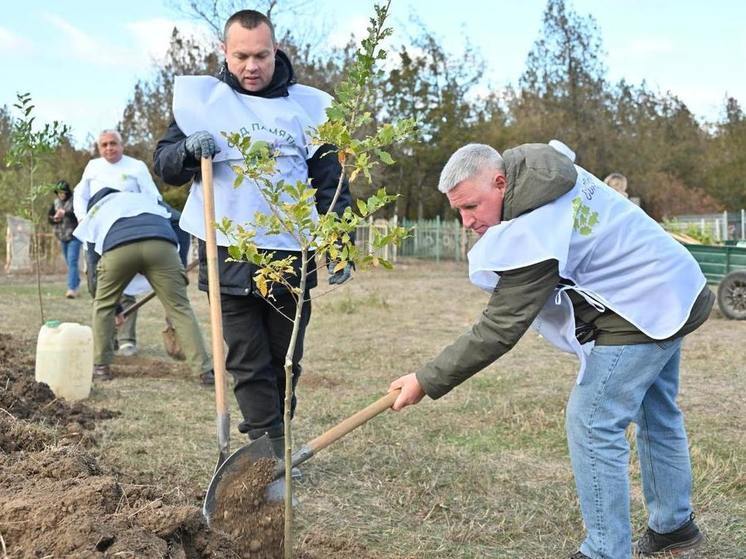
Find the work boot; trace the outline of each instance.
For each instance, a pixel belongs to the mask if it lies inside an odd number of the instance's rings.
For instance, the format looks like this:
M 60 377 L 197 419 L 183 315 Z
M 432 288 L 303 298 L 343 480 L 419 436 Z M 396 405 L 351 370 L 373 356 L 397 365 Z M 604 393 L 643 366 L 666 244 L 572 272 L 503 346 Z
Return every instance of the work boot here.
M 109 365 L 105 364 L 95 364 L 93 372 L 93 380 L 107 381 L 112 380 L 113 376 Z
M 204 372 L 199 375 L 200 384 L 203 386 L 214 386 L 215 382 L 215 377 L 213 368 L 211 370 Z
M 279 460 L 284 460 L 285 454 L 285 439 L 283 435 L 278 437 L 270 437 L 269 440 L 274 452 L 274 453 Z M 298 467 L 293 467 L 291 470 L 291 475 L 294 480 L 299 481 L 302 479 L 302 474 Z
M 136 345 L 131 342 L 123 342 L 119 347 L 118 352 L 117 350 L 117 355 L 125 357 L 131 357 L 136 355 L 138 351 Z
M 65 297 L 68 299 L 75 299 L 77 296 L 77 291 L 72 289 L 68 289 L 65 294 Z
M 590 559 L 588 556 L 579 551 L 576 552 L 576 553 L 572 555 L 569 559 Z
M 648 527 L 646 531 L 643 535 L 634 545 L 634 551 L 637 556 L 675 555 L 681 552 L 691 550 L 699 546 L 704 540 L 704 536 L 694 521 L 694 513 L 692 513 L 688 522 L 676 530 L 665 534 L 661 534 L 654 531 Z

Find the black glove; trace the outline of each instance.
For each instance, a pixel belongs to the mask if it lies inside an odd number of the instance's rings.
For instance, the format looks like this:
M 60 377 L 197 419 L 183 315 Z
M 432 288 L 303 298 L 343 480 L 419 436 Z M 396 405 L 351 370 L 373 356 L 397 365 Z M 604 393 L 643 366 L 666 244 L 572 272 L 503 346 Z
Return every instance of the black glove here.
M 212 135 L 206 131 L 197 131 L 186 138 L 185 147 L 187 154 L 198 160 L 203 157 L 206 158 L 210 158 L 220 151 Z
M 329 274 L 328 282 L 330 285 L 337 284 L 341 284 L 350 279 L 353 266 L 349 261 L 344 267 L 336 272 L 334 270 L 338 262 L 329 261 L 327 265 L 327 269 Z

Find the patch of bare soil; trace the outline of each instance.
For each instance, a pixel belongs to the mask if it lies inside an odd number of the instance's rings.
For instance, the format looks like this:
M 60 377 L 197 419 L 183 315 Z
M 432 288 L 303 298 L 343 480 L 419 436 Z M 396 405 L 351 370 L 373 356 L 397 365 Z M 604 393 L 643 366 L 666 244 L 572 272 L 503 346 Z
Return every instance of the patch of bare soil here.
M 85 431 L 94 430 L 96 420 L 109 419 L 117 414 L 108 410 L 97 410 L 79 402 L 70 403 L 57 399 L 51 389 L 45 383 L 37 383 L 34 378 L 33 343 L 8 334 L 0 334 L 0 408 L 15 418 L 43 424 L 59 428 L 63 437 L 80 439 L 85 437 Z
M 112 366 L 112 371 L 115 377 L 168 378 L 180 378 L 185 379 L 190 377 L 191 375 L 187 366 L 181 363 L 173 361 L 169 362 L 150 357 L 140 356 L 126 357 L 116 356 Z
M 333 388 L 339 385 L 341 381 L 340 380 L 329 375 L 326 375 L 322 373 L 317 373 L 313 371 L 304 371 L 302 378 L 304 388 Z
M 301 543 L 300 551 L 296 559 L 380 559 L 380 555 L 373 555 L 361 544 L 324 535 L 316 534 L 312 534 Z
M 173 503 L 156 487 L 120 483 L 115 477 L 104 472 L 94 457 L 79 446 L 57 447 L 34 452 L 18 452 L 0 455 L 0 529 L 10 557 L 96 557 L 113 556 L 153 558 L 212 558 L 249 557 L 226 537 L 209 531 L 197 507 Z
M 0 538 L 8 557 L 19 558 L 57 557 L 96 558 L 111 557 L 193 559 L 272 559 L 282 556 L 283 505 L 264 503 L 264 489 L 271 478 L 272 462 L 259 463 L 225 485 L 220 502 L 218 529 L 210 529 L 204 521 L 199 506 L 155 485 L 138 483 L 131 474 L 114 474 L 86 449 L 95 442 L 92 435 L 78 436 L 84 430 L 92 430 L 97 420 L 116 417 L 111 411 L 95 410 L 81 403 L 71 405 L 56 399 L 48 386 L 33 381 L 32 343 L 0 334 Z M 304 542 L 303 559 L 347 558 L 368 559 L 364 553 L 340 554 L 333 550 L 351 549 L 346 545 L 319 538 L 320 543 Z

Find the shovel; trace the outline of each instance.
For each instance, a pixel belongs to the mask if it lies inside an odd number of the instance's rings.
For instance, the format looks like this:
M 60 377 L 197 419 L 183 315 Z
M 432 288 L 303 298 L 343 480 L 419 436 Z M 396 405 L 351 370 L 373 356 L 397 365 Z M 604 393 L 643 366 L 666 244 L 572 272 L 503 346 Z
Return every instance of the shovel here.
M 217 434 L 219 454 L 216 466 L 216 472 L 226 460 L 230 453 L 229 436 L 230 418 L 226 400 L 226 382 L 221 303 L 216 234 L 213 182 L 213 163 L 211 158 L 201 158 L 201 180 L 203 189 L 206 253 L 208 277 L 208 292 L 210 316 L 213 368 L 215 379 L 215 391 Z
M 277 460 L 266 434 L 237 450 L 216 470 L 209 485 L 203 505 L 203 515 L 209 525 L 216 509 L 218 493 L 222 480 L 231 479 L 247 469 L 251 464 L 260 460 L 270 460 L 275 463 L 272 481 L 266 488 L 265 497 L 267 501 L 281 501 L 284 493 L 284 462 Z M 299 466 L 320 451 L 392 406 L 401 391 L 396 389 L 346 419 L 300 448 L 292 456 L 292 467 Z

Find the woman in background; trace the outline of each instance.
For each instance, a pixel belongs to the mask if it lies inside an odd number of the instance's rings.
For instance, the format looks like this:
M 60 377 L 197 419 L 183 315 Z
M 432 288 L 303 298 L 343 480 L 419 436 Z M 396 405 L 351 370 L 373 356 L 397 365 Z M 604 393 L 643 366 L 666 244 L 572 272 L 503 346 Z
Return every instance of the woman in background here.
M 64 297 L 74 299 L 77 295 L 80 282 L 79 267 L 79 259 L 81 242 L 71 234 L 78 224 L 73 209 L 73 196 L 69 184 L 63 180 L 59 180 L 54 190 L 56 197 L 48 212 L 49 223 L 53 226 L 55 236 L 60 240 L 63 255 L 67 266 L 67 290 Z

